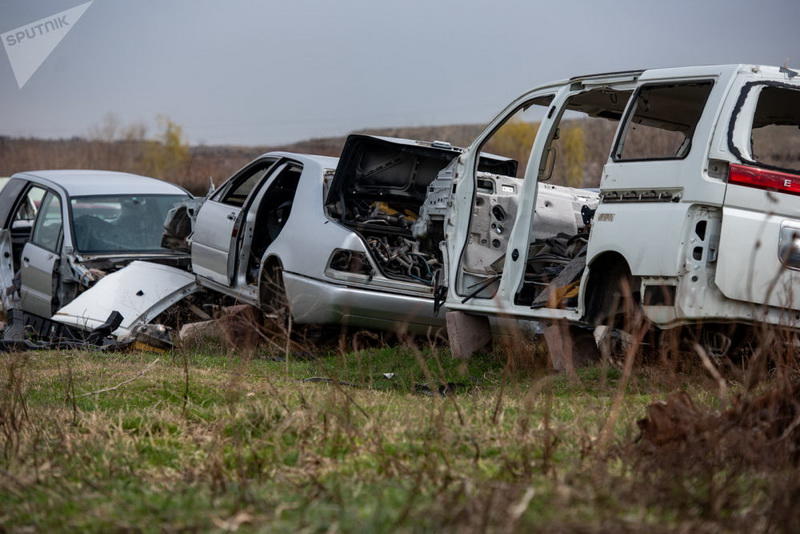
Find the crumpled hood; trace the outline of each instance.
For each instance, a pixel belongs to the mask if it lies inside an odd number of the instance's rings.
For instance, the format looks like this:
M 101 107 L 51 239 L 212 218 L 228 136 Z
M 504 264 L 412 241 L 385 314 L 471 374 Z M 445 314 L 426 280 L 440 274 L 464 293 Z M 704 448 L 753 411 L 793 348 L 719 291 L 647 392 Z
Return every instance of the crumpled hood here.
M 129 335 L 134 328 L 151 321 L 165 310 L 188 295 L 198 290 L 195 275 L 184 270 L 165 265 L 141 261 L 134 261 L 124 268 L 104 277 L 54 314 L 51 320 L 87 330 L 91 330 L 103 324 L 113 311 L 117 311 L 124 317 L 121 325 L 113 334 L 119 337 Z

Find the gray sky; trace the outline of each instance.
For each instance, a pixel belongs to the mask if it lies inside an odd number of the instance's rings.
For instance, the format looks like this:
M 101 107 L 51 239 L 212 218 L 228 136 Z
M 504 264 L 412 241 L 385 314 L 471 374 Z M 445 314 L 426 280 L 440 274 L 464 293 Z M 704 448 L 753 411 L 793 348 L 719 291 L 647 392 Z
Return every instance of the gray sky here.
M 618 0 L 613 2 L 570 0 L 530 1 L 426 0 L 250 1 L 242 0 L 96 0 L 21 91 L 17 86 L 7 57 L 0 58 L 0 134 L 51 137 L 84 135 L 110 111 L 125 121 L 152 121 L 161 112 L 183 126 L 190 143 L 268 144 L 338 134 L 367 127 L 486 122 L 515 96 L 538 83 L 579 74 L 633 68 L 740 62 L 800 66 L 800 0 Z M 0 33 L 80 4 L 87 0 L 0 0 Z

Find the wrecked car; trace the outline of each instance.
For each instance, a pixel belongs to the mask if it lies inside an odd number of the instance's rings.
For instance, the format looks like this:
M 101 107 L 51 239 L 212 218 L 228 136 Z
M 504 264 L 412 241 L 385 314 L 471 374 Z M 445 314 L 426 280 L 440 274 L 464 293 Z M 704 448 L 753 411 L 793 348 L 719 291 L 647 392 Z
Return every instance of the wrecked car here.
M 444 228 L 439 206 L 430 207 L 425 229 L 415 228 L 428 191 L 436 179 L 438 187 L 447 187 L 441 174 L 463 151 L 444 142 L 427 142 L 363 135 L 350 135 L 339 158 L 277 152 L 265 154 L 234 175 L 201 204 L 191 200 L 173 210 L 178 222 L 167 220 L 165 242 L 174 247 L 191 251 L 192 268 L 200 285 L 258 307 L 270 314 L 281 308 L 289 313 L 294 324 L 342 324 L 388 330 L 407 329 L 418 332 L 441 327 L 445 321 L 432 304 L 441 279 Z M 516 172 L 516 160 L 482 154 L 478 164 L 487 181 Z M 566 209 L 564 230 L 576 226 L 575 204 L 561 202 L 558 209 Z M 585 192 L 587 203 L 596 202 L 597 193 Z M 555 195 L 565 195 L 568 188 L 553 188 Z M 497 183 L 499 193 L 505 185 Z
M 136 260 L 146 260 L 181 272 L 189 265 L 189 255 L 161 247 L 164 217 L 175 203 L 192 198 L 183 188 L 153 178 L 109 171 L 60 170 L 17 173 L 12 176 L 0 194 L 0 286 L 2 303 L 12 326 L 7 331 L 50 337 L 65 321 L 53 322 L 62 307 L 67 306 L 99 280 Z M 83 327 L 87 320 L 85 316 L 74 316 L 67 322 Z M 100 320 L 98 325 L 109 319 L 107 312 Z
M 621 308 L 617 305 L 626 286 L 650 322 L 663 329 L 690 323 L 762 322 L 800 328 L 800 294 L 796 291 L 800 258 L 800 78 L 794 70 L 750 64 L 632 71 L 578 77 L 541 86 L 522 95 L 499 114 L 455 163 L 445 227 L 447 306 L 454 318 L 461 314 L 484 319 L 492 329 L 561 319 L 577 325 L 619 324 Z M 600 181 L 600 203 L 586 225 L 556 244 L 540 237 L 536 216 L 541 208 L 538 199 L 551 180 L 558 156 L 569 152 L 563 133 L 576 124 L 586 129 L 592 120 L 605 123 L 607 160 L 592 178 Z M 480 210 L 481 170 L 477 160 L 499 131 L 532 112 L 539 126 L 526 149 L 529 156 L 514 218 L 503 220 L 509 240 L 486 243 L 474 236 L 498 221 L 490 210 Z M 435 191 L 429 203 L 442 201 Z

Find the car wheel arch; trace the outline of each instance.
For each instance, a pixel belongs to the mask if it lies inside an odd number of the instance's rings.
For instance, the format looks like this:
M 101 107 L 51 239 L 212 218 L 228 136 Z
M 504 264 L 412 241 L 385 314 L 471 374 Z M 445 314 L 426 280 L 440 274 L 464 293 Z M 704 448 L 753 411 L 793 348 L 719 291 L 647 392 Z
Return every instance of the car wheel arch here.
M 276 273 L 282 273 L 284 267 L 283 262 L 278 255 L 267 253 L 262 259 L 258 279 L 258 291 L 260 302 L 263 308 L 264 302 L 264 298 L 272 288 L 268 288 L 263 285 L 266 279 Z M 281 285 L 284 291 L 286 291 L 281 279 Z
M 638 287 L 635 287 L 635 278 L 632 273 L 630 264 L 623 254 L 617 251 L 608 250 L 595 255 L 587 266 L 587 273 L 582 291 L 584 308 L 583 318 L 588 322 L 596 322 L 604 311 L 605 297 L 608 288 L 608 284 L 626 276 L 631 283 L 631 290 L 635 298 L 638 293 Z

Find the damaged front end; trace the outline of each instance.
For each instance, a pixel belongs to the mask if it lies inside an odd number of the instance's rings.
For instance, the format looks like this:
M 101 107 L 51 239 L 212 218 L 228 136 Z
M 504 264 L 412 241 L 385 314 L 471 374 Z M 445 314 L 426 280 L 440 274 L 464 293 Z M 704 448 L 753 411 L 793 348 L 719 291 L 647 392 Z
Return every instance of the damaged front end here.
M 438 220 L 425 227 L 425 232 L 415 231 L 430 187 L 437 177 L 463 150 L 444 142 L 429 142 L 361 135 L 350 135 L 346 143 L 327 196 L 326 209 L 328 216 L 357 233 L 365 243 L 372 259 L 383 276 L 391 279 L 434 287 L 441 276 L 443 260 L 440 244 L 444 239 L 443 225 Z M 517 164 L 513 161 L 503 158 L 486 156 L 481 158 L 482 170 L 504 170 Z M 341 259 L 350 263 L 350 257 Z
M 142 261 L 134 261 L 124 268 L 103 277 L 92 288 L 85 291 L 53 315 L 50 321 L 83 332 L 92 332 L 103 326 L 115 312 L 122 316 L 113 330 L 108 333 L 120 343 L 139 342 L 160 348 L 166 348 L 172 344 L 170 332 L 178 324 L 169 316 L 175 304 L 191 305 L 182 301 L 199 290 L 194 275 L 186 270 L 162 264 Z

